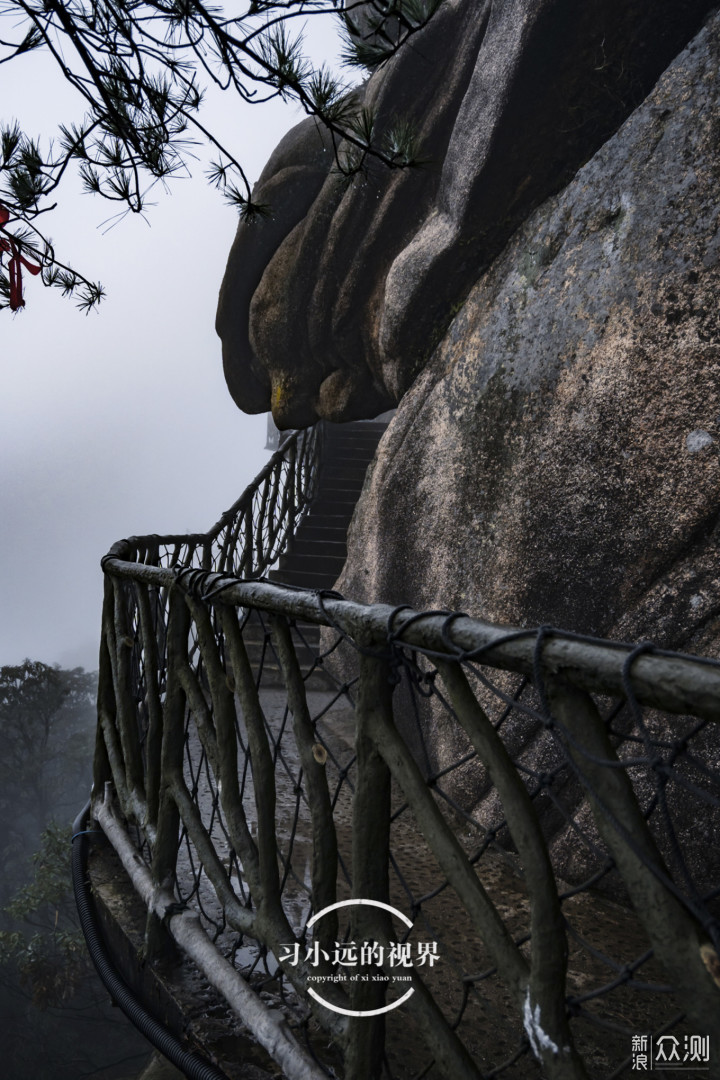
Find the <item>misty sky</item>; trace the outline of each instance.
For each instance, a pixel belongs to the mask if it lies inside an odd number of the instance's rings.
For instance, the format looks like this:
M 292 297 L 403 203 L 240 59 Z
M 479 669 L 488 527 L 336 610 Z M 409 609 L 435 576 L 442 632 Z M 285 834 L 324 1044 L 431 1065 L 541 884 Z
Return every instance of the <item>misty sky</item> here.
M 60 193 L 60 208 L 44 222 L 60 256 L 107 289 L 98 312 L 84 315 L 56 289 L 44 289 L 39 280 L 24 275 L 25 311 L 0 311 L 0 666 L 27 658 L 97 668 L 102 587 L 99 560 L 115 540 L 134 534 L 207 529 L 235 499 L 265 461 L 266 416 L 247 417 L 237 409 L 226 390 L 214 321 L 217 295 L 238 218 L 205 182 L 200 164 L 193 178 L 174 181 L 169 197 L 158 188 L 146 221 L 130 214 L 107 232 L 114 205 L 71 189 Z M 51 134 L 58 120 L 68 121 L 78 113 L 74 95 L 40 53 L 0 66 L 0 102 L 3 121 L 16 116 L 29 134 Z M 251 180 L 255 180 L 282 134 L 303 117 L 299 109 L 278 102 L 252 107 L 223 95 L 210 103 L 212 120 L 235 149 Z M 331 58 L 337 46 L 332 19 L 313 20 L 312 54 Z

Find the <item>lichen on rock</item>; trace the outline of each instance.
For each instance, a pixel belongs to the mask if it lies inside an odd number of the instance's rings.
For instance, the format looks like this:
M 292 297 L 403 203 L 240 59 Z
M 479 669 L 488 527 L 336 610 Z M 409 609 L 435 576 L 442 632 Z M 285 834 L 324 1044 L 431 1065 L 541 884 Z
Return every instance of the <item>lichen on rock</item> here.
M 457 607 L 496 621 L 527 624 L 551 623 L 580 631 L 630 638 L 648 636 L 667 646 L 701 646 L 720 607 L 716 526 L 720 489 L 720 318 L 718 310 L 718 201 L 719 25 L 716 17 L 666 72 L 649 98 L 558 195 L 545 202 L 517 232 L 491 268 L 481 276 L 424 371 L 404 397 L 383 443 L 350 532 L 350 557 L 339 587 L 355 599 Z

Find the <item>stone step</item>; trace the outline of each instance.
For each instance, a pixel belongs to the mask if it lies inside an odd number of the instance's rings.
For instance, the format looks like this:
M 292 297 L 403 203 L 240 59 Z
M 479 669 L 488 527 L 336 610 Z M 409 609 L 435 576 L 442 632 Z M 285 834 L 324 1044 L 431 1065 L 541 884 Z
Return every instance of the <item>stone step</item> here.
M 359 497 L 362 487 L 363 481 L 344 480 L 340 477 L 335 478 L 328 478 L 320 482 L 317 493 L 316 498 L 321 498 L 325 497 L 331 499 L 335 498 L 342 499 L 343 494 L 353 498 L 355 503 Z
M 341 457 L 335 457 L 323 467 L 320 476 L 321 481 L 338 477 L 349 480 L 364 480 L 367 469 L 364 459 L 361 461 L 351 456 L 345 456 Z
M 319 477 L 320 484 L 337 470 L 337 474 L 353 479 L 364 479 L 369 465 L 373 458 L 374 452 L 363 454 L 353 454 L 347 452 L 340 456 L 333 455 L 332 463 L 322 470 Z M 327 452 L 332 455 L 332 450 Z
M 353 459 L 363 459 L 368 460 L 374 455 L 376 448 L 376 441 L 372 439 L 355 441 L 347 439 L 326 445 L 325 452 L 330 455 L 340 457 L 345 457 Z
M 306 660 L 299 656 L 300 668 L 304 683 L 309 689 L 324 690 L 333 688 L 334 683 L 320 665 L 313 667 L 314 661 L 314 653 L 312 660 Z M 285 680 L 281 669 L 274 656 L 267 654 L 263 663 L 260 686 L 265 689 L 286 687 Z M 260 656 L 255 661 L 248 649 L 251 664 L 256 672 L 260 661 Z
M 282 672 L 272 642 L 259 620 L 250 620 L 243 629 L 243 640 L 252 669 L 256 676 L 262 663 L 262 686 L 281 686 L 284 682 Z M 320 644 L 320 628 L 315 624 L 299 622 L 292 632 L 292 637 L 295 653 L 302 675 L 306 676 L 314 667 Z
M 337 683 L 316 663 L 320 648 L 320 627 L 315 624 L 298 621 L 292 632 L 294 651 L 299 664 L 301 674 L 308 688 L 320 690 L 332 689 Z M 262 662 L 260 686 L 266 688 L 279 688 L 285 686 L 285 679 L 270 640 L 266 642 L 262 627 L 258 626 L 248 626 L 243 633 L 243 638 L 250 663 L 256 679 Z
M 324 554 L 346 560 L 347 550 L 344 533 L 342 540 L 317 539 L 307 538 L 299 530 L 286 553 L 293 556 L 312 556 Z
M 316 571 L 320 574 L 333 574 L 338 577 L 345 563 L 345 556 L 330 555 L 320 550 L 313 554 L 299 553 L 294 552 L 281 556 L 279 561 L 278 570 L 282 572 L 288 569 L 295 570 L 305 573 Z
M 300 542 L 317 542 L 331 544 L 340 543 L 346 548 L 347 528 L 337 518 L 335 525 L 330 525 L 327 518 L 322 522 L 317 522 L 309 517 L 300 524 L 293 543 Z
M 341 458 L 335 458 L 330 466 L 320 472 L 317 483 L 321 484 L 329 479 L 335 479 L 339 477 L 357 482 L 359 480 L 364 482 L 368 467 L 373 458 L 372 453 L 367 456 L 354 455 L 356 456 L 345 455 Z
M 375 449 L 379 440 L 374 434 L 360 436 L 350 435 L 331 438 L 325 440 L 325 447 L 336 452 L 338 451 L 347 450 L 355 452 L 366 452 L 370 449 Z
M 356 441 L 351 439 L 344 439 L 335 441 L 331 443 L 326 443 L 325 452 L 330 455 L 342 457 L 347 456 L 352 458 L 361 457 L 367 457 L 375 452 L 376 446 L 376 439 L 365 439 Z M 329 457 L 325 461 L 330 461 L 333 459 Z
M 264 654 L 263 669 L 268 663 L 278 668 L 278 661 L 271 642 L 266 642 L 261 634 L 256 640 L 252 636 L 244 637 L 245 646 L 252 668 L 256 671 Z M 294 649 L 302 670 L 309 670 L 313 663 L 317 654 L 319 643 L 319 631 L 315 636 L 303 632 L 304 641 L 293 635 Z
M 358 499 L 342 496 L 344 497 L 330 498 L 321 497 L 313 501 L 308 517 L 318 518 L 346 516 L 348 521 L 352 515 Z
M 314 572 L 307 573 L 293 569 L 271 571 L 268 576 L 270 580 L 286 584 L 299 586 L 304 588 L 325 590 L 332 589 L 339 575 Z
M 340 484 L 344 487 L 352 488 L 353 491 L 361 492 L 367 473 L 367 465 L 364 464 L 362 468 L 351 470 L 346 466 L 335 467 L 322 474 L 317 484 L 318 489 L 322 490 L 328 486 L 336 487 Z
M 299 647 L 303 647 L 303 642 L 313 649 L 317 647 L 320 637 L 320 627 L 316 624 L 297 620 L 297 631 L 293 629 L 293 640 L 297 642 Z M 243 640 L 247 648 L 255 649 L 263 644 L 266 638 L 266 631 L 260 623 L 250 622 L 243 628 Z
M 340 459 L 335 459 L 322 470 L 319 477 L 319 484 L 340 480 L 344 483 L 351 483 L 355 484 L 364 482 L 367 471 L 367 467 L 372 457 L 362 458 L 344 457 Z
M 356 421 L 343 424 L 326 424 L 325 429 L 325 435 L 329 438 L 333 438 L 339 435 L 352 434 L 372 433 L 379 438 L 386 430 L 387 424 L 381 421 Z
M 376 446 L 376 439 L 371 439 L 355 441 L 350 439 L 336 441 L 331 443 L 326 443 L 325 452 L 332 457 L 326 457 L 325 462 L 327 463 L 332 462 L 333 457 L 341 457 L 347 456 L 352 458 L 363 457 L 367 457 L 375 452 Z

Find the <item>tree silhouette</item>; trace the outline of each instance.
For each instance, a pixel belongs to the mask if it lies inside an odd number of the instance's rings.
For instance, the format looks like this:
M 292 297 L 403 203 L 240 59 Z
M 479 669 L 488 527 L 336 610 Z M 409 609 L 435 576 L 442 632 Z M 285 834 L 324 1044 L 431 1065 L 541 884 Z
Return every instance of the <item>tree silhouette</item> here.
M 0 812 L 4 825 L 0 862 L 4 883 L 15 876 L 28 851 L 32 851 L 41 831 L 53 815 L 58 818 L 71 816 L 77 809 L 78 791 L 87 788 L 94 710 L 93 701 L 96 677 L 80 669 L 66 670 L 27 659 L 22 665 L 0 667 Z M 4 890 L 0 886 L 0 900 Z
M 210 84 L 255 105 L 274 98 L 293 99 L 330 130 L 338 172 L 349 178 L 364 170 L 368 158 L 376 158 L 390 168 L 404 168 L 416 162 L 414 133 L 400 120 L 377 136 L 373 111 L 363 107 L 326 65 L 313 65 L 305 56 L 299 20 L 325 15 L 337 19 L 344 39 L 344 64 L 373 69 L 386 62 L 433 14 L 441 0 L 367 0 L 342 7 L 342 0 L 250 0 L 233 14 L 203 0 L 4 0 L 0 38 L 0 63 L 8 63 L 32 51 L 43 50 L 78 94 L 85 114 L 62 124 L 54 140 L 33 138 L 12 119 L 0 127 L 0 252 L 10 257 L 0 281 L 0 295 L 13 309 L 22 305 L 20 275 L 23 258 L 27 269 L 40 266 L 43 282 L 75 295 L 81 309 L 93 308 L 103 296 L 102 287 L 60 261 L 43 229 L 41 217 L 56 209 L 59 188 L 73 165 L 79 170 L 84 189 L 120 205 L 125 212 L 142 213 L 151 188 L 189 170 L 199 144 L 206 144 L 214 156 L 206 176 L 246 218 L 269 210 L 253 202 L 251 187 L 236 148 L 225 144 L 204 121 L 203 98 Z
M 91 753 L 95 722 L 95 676 L 80 669 L 69 670 L 27 660 L 21 665 L 0 667 L 0 810 L 3 840 L 0 849 L 0 1012 L 6 1024 L 1 1075 L 11 1080 L 32 1076 L 52 1076 L 54 1080 L 73 1080 L 82 1075 L 118 1076 L 109 1066 L 130 1056 L 136 1069 L 148 1056 L 146 1044 L 107 1001 L 107 993 L 92 969 L 73 901 L 70 873 L 70 823 L 90 791 Z

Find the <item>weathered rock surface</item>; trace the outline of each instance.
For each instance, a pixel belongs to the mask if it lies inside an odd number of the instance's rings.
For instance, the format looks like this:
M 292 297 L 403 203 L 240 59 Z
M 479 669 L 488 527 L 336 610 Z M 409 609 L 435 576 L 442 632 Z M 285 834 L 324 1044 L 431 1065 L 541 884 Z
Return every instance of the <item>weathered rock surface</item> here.
M 448 0 L 416 42 L 372 78 L 362 92 L 386 125 L 396 113 L 418 123 L 431 166 L 415 173 L 372 171 L 366 183 L 340 187 L 312 121 L 292 132 L 265 170 L 256 199 L 297 195 L 274 221 L 240 229 L 228 266 L 218 317 L 228 381 L 237 404 L 251 412 L 271 406 L 279 427 L 370 416 L 399 401 L 350 530 L 348 563 L 337 587 L 353 600 L 461 609 L 502 624 L 539 624 L 716 655 L 720 646 L 720 270 L 720 16 L 716 15 L 679 56 L 709 4 L 573 3 L 568 0 Z M 457 760 L 465 750 L 459 730 L 426 705 L 424 750 L 411 721 L 404 731 L 428 773 Z M 715 824 L 710 818 L 680 827 L 688 861 L 701 878 L 720 869 Z M 497 798 L 475 766 L 453 775 L 453 795 L 489 823 L 498 818 Z M 507 746 L 539 771 L 551 769 L 555 758 L 520 718 L 502 727 Z M 542 821 L 569 879 L 583 875 L 588 865 L 548 802 Z M 704 759 L 718 767 L 717 739 L 708 738 Z M 448 70 L 434 60 L 452 56 Z
M 720 103 L 718 22 L 716 18 L 666 72 L 652 95 L 560 194 L 538 209 L 472 291 L 424 373 L 406 395 L 380 447 L 379 456 L 356 513 L 350 537 L 350 560 L 339 586 L 354 599 L 458 606 L 493 620 L 517 623 L 547 622 L 593 633 L 650 634 L 668 644 L 687 643 L 720 608 L 720 568 L 714 561 L 720 490 L 720 314 L 718 310 L 720 238 Z
M 351 526 L 348 563 L 337 586 L 349 599 L 459 609 L 508 625 L 547 624 L 622 640 L 650 639 L 663 646 L 718 656 L 720 631 L 720 18 L 717 14 L 665 73 L 647 100 L 583 168 L 561 194 L 546 201 L 517 232 L 491 268 L 481 276 L 426 369 L 405 396 L 383 440 Z M 710 822 L 693 824 L 685 838 L 695 865 L 709 870 Z M 437 766 L 458 755 L 450 729 L 433 732 Z
M 254 202 L 273 207 L 272 217 L 240 222 L 221 289 L 216 329 L 222 340 L 224 373 L 231 395 L 240 406 L 250 413 L 267 411 L 271 384 L 268 374 L 258 363 L 249 343 L 249 310 L 252 297 L 262 277 L 265 267 L 277 248 L 307 212 L 326 178 L 333 161 L 329 135 L 309 117 L 289 132 L 274 151 L 254 188 Z M 291 327 L 285 327 L 286 334 L 291 335 Z
M 590 0 L 447 0 L 422 32 L 369 80 L 364 103 L 376 109 L 379 134 L 398 118 L 416 125 L 426 168 L 400 172 L 372 167 L 365 181 L 344 187 L 329 170 L 331 156 L 311 120 L 304 123 L 281 144 L 260 181 L 254 197 L 278 208 L 274 220 L 240 226 L 223 286 L 218 317 L 227 382 L 238 405 L 251 413 L 271 407 L 278 427 L 306 426 L 319 416 L 338 421 L 371 416 L 395 404 L 410 387 L 470 289 L 527 214 L 552 192 L 561 188 L 643 98 L 668 63 L 695 31 L 710 0 Z

